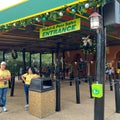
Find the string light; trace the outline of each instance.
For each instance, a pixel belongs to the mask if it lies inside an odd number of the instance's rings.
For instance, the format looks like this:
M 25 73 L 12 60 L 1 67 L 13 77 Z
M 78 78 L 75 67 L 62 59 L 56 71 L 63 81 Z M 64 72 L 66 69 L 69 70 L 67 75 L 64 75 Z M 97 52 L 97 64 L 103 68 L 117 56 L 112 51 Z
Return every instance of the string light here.
M 46 21 L 46 17 L 44 15 L 42 18 L 42 21 Z
M 71 11 L 74 13 L 76 12 L 76 11 L 73 7 Z
M 86 3 L 85 6 L 86 9 L 90 8 L 89 7 L 89 3 Z
M 50 14 L 47 12 L 46 15 L 47 16 Z
M 36 21 L 40 22 L 39 21 L 39 18 L 37 16 Z
M 70 8 L 66 8 L 66 12 L 70 12 L 71 11 Z
M 16 23 L 13 23 L 13 26 L 16 26 Z
M 61 16 L 63 16 L 63 12 L 61 10 L 59 13 L 59 16 L 63 17 Z

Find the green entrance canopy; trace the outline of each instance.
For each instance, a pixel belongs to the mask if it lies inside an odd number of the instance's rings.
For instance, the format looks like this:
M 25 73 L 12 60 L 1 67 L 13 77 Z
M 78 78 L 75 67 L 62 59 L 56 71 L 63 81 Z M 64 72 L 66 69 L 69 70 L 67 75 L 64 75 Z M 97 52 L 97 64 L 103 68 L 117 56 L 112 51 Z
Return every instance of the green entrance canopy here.
M 8 2 L 9 0 L 0 0 L 1 7 L 0 10 L 0 26 L 6 24 L 15 22 L 21 20 L 36 16 L 42 14 L 62 8 L 66 6 L 68 6 L 76 4 L 80 2 L 86 1 L 88 0 L 12 0 L 14 1 L 19 1 L 17 2 L 19 3 L 15 2 L 15 5 L 14 3 L 10 6 L 4 5 L 4 6 L 8 6 L 6 8 L 2 8 L 5 1 L 10 5 L 11 1 L 10 2 L 9 4 Z
M 99 7 L 102 3 L 103 0 L 94 0 L 96 1 L 90 0 L 33 0 L 4 0 L 0 0 L 0 50 L 5 51 L 10 51 L 12 50 L 21 51 L 24 49 L 29 52 L 33 52 L 32 53 L 36 52 L 45 53 L 56 52 L 57 48 L 56 48 L 57 43 L 61 43 L 61 50 L 63 51 L 76 50 L 82 49 L 80 47 L 80 41 L 81 43 L 83 37 L 87 37 L 89 35 L 92 37 L 95 33 L 94 31 L 90 30 L 89 25 L 89 20 L 88 18 L 90 14 L 94 11 L 96 7 Z M 39 38 L 40 29 L 56 25 L 69 21 L 80 18 L 80 30 L 79 30 L 72 32 L 44 38 Z M 115 25 L 113 26 L 109 26 L 107 30 L 107 45 L 111 46 L 120 44 L 120 38 L 119 31 L 120 25 Z M 11 2 L 15 1 L 19 1 L 19 3 L 12 4 L 11 6 L 6 6 L 6 8 L 3 7 L 2 2 L 7 2 L 5 1 Z M 56 11 L 58 16 L 54 20 L 53 16 Z M 46 21 L 43 21 L 44 16 L 46 17 Z M 60 16 L 60 12 L 64 13 L 62 14 L 64 15 Z M 47 17 L 46 14 L 48 11 L 49 15 Z M 71 11 L 66 11 L 70 9 Z M 72 11 L 73 10 L 71 9 L 75 10 L 77 11 Z

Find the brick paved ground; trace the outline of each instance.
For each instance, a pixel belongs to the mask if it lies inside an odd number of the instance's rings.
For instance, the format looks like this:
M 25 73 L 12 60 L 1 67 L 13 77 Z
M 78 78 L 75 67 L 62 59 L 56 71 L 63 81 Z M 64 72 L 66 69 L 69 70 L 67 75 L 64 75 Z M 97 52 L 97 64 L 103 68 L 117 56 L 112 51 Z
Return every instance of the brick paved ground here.
M 47 116 L 42 120 L 94 120 L 93 115 L 94 117 L 94 99 L 91 99 L 89 96 L 89 87 L 87 83 L 82 82 L 80 86 L 81 91 L 80 92 L 81 100 L 81 104 L 76 104 L 75 95 L 75 86 L 69 86 L 69 83 L 67 82 L 62 82 L 61 85 L 61 111 L 59 112 L 55 112 L 54 114 Z M 23 89 L 23 83 L 20 81 L 16 80 L 15 93 L 14 97 L 10 97 L 8 93 L 8 96 L 7 107 L 9 111 L 5 113 L 0 113 L 0 120 L 38 120 L 40 119 L 36 117 L 29 114 L 29 112 L 24 110 L 25 101 L 25 97 Z M 114 91 L 109 91 L 109 87 L 107 82 L 106 84 L 105 91 L 105 120 L 120 120 L 120 114 L 116 113 L 115 112 Z M 49 99 L 49 96 L 48 97 Z

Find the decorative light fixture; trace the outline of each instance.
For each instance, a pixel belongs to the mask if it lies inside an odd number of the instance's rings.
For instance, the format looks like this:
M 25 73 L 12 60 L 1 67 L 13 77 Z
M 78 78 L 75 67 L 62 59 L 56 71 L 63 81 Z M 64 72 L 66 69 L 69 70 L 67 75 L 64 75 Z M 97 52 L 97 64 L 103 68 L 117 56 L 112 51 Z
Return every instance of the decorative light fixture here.
M 71 11 L 70 8 L 66 8 L 66 12 L 70 12 Z
M 14 28 L 16 25 L 16 23 L 13 23 Z
M 74 14 L 76 11 L 73 7 L 71 10 Z
M 90 18 L 90 28 L 93 29 L 97 29 L 101 28 L 101 22 L 102 16 L 96 12 L 95 12 L 91 14 L 89 18 Z
M 59 16 L 63 17 L 61 16 L 63 16 L 63 12 L 61 10 L 59 13 Z
M 88 4 L 90 3 L 86 3 L 85 6 L 86 9 L 88 9 L 90 5 Z
M 42 18 L 42 21 L 46 21 L 46 17 L 44 15 Z
M 38 23 L 40 21 L 38 17 L 35 18 L 35 19 Z
M 46 15 L 47 16 L 50 14 L 47 12 Z

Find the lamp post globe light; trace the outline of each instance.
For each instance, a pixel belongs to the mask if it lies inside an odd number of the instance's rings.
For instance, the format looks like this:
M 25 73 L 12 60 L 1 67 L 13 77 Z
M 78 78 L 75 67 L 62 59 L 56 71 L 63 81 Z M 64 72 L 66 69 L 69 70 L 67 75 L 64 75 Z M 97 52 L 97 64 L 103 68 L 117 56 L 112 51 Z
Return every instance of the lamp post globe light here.
M 101 23 L 102 17 L 101 15 L 96 12 L 93 13 L 89 16 L 90 20 L 90 28 L 93 29 L 98 29 L 102 27 Z

